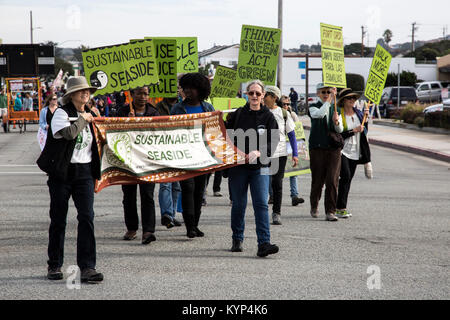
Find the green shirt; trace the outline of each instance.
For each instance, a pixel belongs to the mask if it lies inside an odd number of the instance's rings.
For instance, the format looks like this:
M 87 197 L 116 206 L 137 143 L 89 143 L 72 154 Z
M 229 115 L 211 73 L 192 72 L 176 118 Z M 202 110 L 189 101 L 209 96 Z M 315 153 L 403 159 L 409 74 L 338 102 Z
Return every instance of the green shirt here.
M 5 95 L 1 95 L 0 93 L 0 109 L 8 108 L 7 107 L 7 96 Z

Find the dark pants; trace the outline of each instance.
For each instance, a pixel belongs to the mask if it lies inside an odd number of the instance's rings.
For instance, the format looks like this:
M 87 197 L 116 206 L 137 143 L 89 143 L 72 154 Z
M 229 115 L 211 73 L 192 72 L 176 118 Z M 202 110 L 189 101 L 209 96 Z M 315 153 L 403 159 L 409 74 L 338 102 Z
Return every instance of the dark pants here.
M 310 164 L 312 176 L 310 199 L 311 209 L 313 211 L 317 211 L 324 184 L 326 185 L 325 196 L 325 210 L 327 214 L 334 213 L 336 212 L 337 193 L 338 182 L 341 165 L 341 150 L 321 149 L 312 149 L 310 152 Z
M 155 208 L 154 195 L 155 183 L 148 183 L 146 184 L 139 184 L 139 188 L 141 200 L 141 215 L 142 229 L 143 233 L 148 232 L 155 233 Z M 128 231 L 137 231 L 139 223 L 137 209 L 137 185 L 122 185 L 123 197 L 123 202 L 125 222 Z
M 337 205 L 337 209 L 347 209 L 347 202 L 350 189 L 352 180 L 354 176 L 358 163 L 358 161 L 349 159 L 346 156 L 342 155 L 341 162 L 341 166 L 339 183 L 338 192 Z
M 202 175 L 194 178 L 189 179 L 181 181 L 180 182 L 182 193 L 182 206 L 183 212 L 182 212 L 187 231 L 191 231 L 193 228 L 198 226 L 199 221 L 201 213 L 203 195 L 205 190 L 207 175 Z
M 271 184 L 273 192 L 273 213 L 276 213 L 280 214 L 281 212 L 282 198 L 283 180 L 285 173 L 285 169 L 287 160 L 287 156 L 283 156 L 285 157 L 281 157 L 274 160 L 272 161 L 278 161 L 278 171 L 272 176 L 271 177 Z
M 48 257 L 49 256 L 48 264 L 50 268 L 62 268 L 64 260 L 64 251 L 65 233 L 69 200 L 72 195 L 77 212 L 78 227 L 77 234 L 77 264 L 81 270 L 88 268 L 95 269 L 96 263 L 96 244 L 94 232 L 94 212 L 93 208 L 94 200 L 94 181 L 92 176 L 90 164 L 71 164 L 69 169 L 70 175 L 68 181 L 64 182 L 50 177 L 47 183 L 49 188 L 50 198 L 50 217 L 51 221 L 49 231 Z
M 221 188 L 222 176 L 222 171 L 218 171 L 214 172 L 213 188 L 213 192 L 220 192 Z M 210 178 L 212 174 L 207 174 L 206 187 L 209 185 Z

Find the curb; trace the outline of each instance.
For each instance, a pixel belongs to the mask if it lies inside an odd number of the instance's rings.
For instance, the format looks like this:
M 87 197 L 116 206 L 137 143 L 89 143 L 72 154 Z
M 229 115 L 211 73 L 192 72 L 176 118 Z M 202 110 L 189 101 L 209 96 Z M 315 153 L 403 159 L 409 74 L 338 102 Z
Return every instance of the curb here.
M 417 126 L 412 124 L 400 123 L 396 123 L 379 120 L 375 120 L 374 119 L 373 124 L 403 129 L 412 130 L 421 132 L 437 134 L 450 135 L 450 130 L 445 129 L 441 128 L 427 127 L 420 128 Z
M 369 138 L 369 145 L 371 144 L 400 151 L 415 154 L 433 159 L 450 163 L 450 155 L 448 155 L 434 151 L 410 146 L 397 144 L 384 141 L 371 138 Z M 310 130 L 310 126 L 304 126 L 304 130 Z

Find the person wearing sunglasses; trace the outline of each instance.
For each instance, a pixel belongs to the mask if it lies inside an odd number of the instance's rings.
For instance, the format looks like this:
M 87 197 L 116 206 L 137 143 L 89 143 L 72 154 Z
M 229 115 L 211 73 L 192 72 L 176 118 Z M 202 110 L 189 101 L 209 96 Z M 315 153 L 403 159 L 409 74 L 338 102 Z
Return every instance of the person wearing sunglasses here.
M 337 208 L 336 214 L 338 218 L 346 219 L 352 216 L 347 209 L 347 202 L 352 180 L 358 164 L 366 164 L 371 162 L 371 155 L 367 137 L 368 127 L 368 122 L 362 124 L 364 120 L 364 116 L 369 117 L 369 109 L 364 110 L 364 115 L 359 109 L 355 107 L 355 102 L 359 99 L 360 95 L 347 88 L 340 92 L 337 105 L 338 105 L 344 129 L 342 135 L 344 139 L 344 147 L 342 150 L 340 176 L 338 189 Z
M 310 159 L 310 164 L 312 175 L 310 198 L 311 209 L 310 213 L 313 218 L 319 218 L 318 207 L 324 185 L 326 186 L 325 193 L 325 212 L 327 221 L 338 221 L 336 215 L 337 189 L 341 163 L 341 149 L 333 147 L 329 132 L 342 133 L 343 127 L 337 112 L 335 111 L 334 102 L 336 94 L 336 90 L 321 83 L 317 85 L 317 94 L 319 98 L 319 102 L 310 106 L 308 112 L 311 119 L 311 126 L 309 139 Z
M 249 99 L 246 105 L 238 109 L 227 118 L 226 125 L 228 135 L 235 145 L 248 155 L 246 163 L 229 169 L 228 174 L 232 200 L 231 218 L 232 240 L 231 252 L 243 252 L 242 244 L 244 239 L 245 217 L 248 190 L 249 186 L 251 195 L 255 218 L 258 247 L 257 256 L 262 257 L 277 253 L 280 249 L 275 245 L 270 243 L 270 230 L 268 206 L 269 174 L 268 169 L 269 159 L 275 150 L 279 140 L 279 133 L 277 121 L 267 106 L 262 103 L 265 93 L 264 85 L 259 79 L 249 83 L 247 87 L 247 94 Z
M 279 127 L 280 138 L 274 154 L 271 160 L 271 185 L 273 192 L 273 214 L 272 212 L 273 225 L 281 225 L 281 215 L 282 195 L 283 191 L 282 189 L 288 152 L 287 153 L 286 141 L 286 137 L 288 137 L 293 151 L 292 154 L 292 164 L 295 168 L 298 164 L 298 158 L 297 141 L 295 135 L 295 124 L 292 118 L 288 112 L 277 105 L 281 103 L 281 92 L 279 88 L 275 86 L 266 86 L 265 90 L 266 92 L 264 100 L 266 105 L 274 115 Z

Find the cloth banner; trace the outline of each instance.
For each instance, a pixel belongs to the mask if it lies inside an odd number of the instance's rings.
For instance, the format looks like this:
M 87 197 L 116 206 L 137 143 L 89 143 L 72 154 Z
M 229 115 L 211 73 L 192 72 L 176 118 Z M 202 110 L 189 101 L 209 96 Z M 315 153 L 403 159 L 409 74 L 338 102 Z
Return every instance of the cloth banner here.
M 101 178 L 96 183 L 95 192 L 99 192 L 104 188 L 111 185 L 138 184 L 151 182 L 156 183 L 163 183 L 174 182 L 191 178 L 200 175 L 232 167 L 245 162 L 245 154 L 237 149 L 227 137 L 221 111 L 205 113 L 171 116 L 126 118 L 98 118 L 94 120 L 94 130 L 96 135 L 101 162 Z

